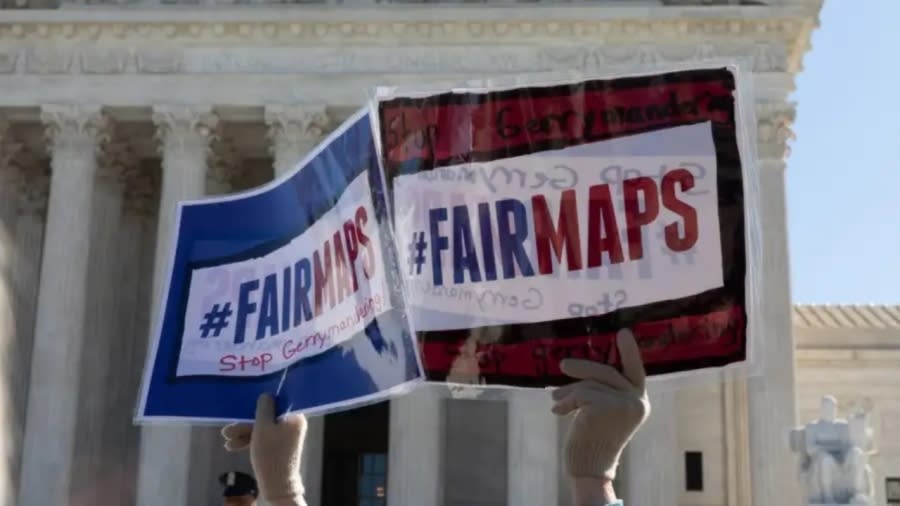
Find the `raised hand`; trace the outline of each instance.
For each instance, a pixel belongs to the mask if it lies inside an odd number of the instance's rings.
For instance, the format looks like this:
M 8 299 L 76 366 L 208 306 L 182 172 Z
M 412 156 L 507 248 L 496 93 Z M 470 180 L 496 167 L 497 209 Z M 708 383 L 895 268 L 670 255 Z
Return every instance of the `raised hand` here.
M 225 440 L 225 446 L 230 452 L 246 449 L 249 445 L 251 461 L 261 494 L 273 506 L 304 506 L 303 487 L 300 475 L 301 456 L 308 423 L 303 415 L 288 415 L 280 421 L 276 421 L 274 401 L 268 394 L 262 394 L 258 400 L 254 424 L 232 424 L 223 428 L 222 433 Z
M 581 381 L 554 390 L 553 412 L 559 415 L 575 414 L 564 448 L 564 456 L 567 473 L 574 478 L 594 478 L 611 481 L 615 478 L 619 460 L 624 448 L 650 413 L 650 407 L 645 388 L 645 372 L 639 349 L 631 330 L 621 330 L 617 335 L 617 344 L 623 366 L 622 374 L 609 365 L 582 359 L 566 359 L 561 362 L 561 369 L 567 375 Z

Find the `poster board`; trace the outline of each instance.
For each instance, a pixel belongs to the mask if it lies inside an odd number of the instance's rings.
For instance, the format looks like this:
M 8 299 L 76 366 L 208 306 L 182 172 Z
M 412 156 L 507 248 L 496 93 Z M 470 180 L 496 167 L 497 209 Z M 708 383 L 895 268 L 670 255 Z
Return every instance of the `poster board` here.
M 421 367 L 398 285 L 397 268 L 386 221 L 387 212 L 366 108 L 361 110 L 330 135 L 289 174 L 252 191 L 179 203 L 162 309 L 147 360 L 136 421 L 210 423 L 253 419 L 257 397 L 264 392 L 275 395 L 278 415 L 289 412 L 322 413 L 379 401 L 411 387 L 422 379 Z
M 744 81 L 737 65 L 709 62 L 676 68 L 539 82 L 479 83 L 454 89 L 432 87 L 379 89 L 372 105 L 378 152 L 388 191 L 397 253 L 412 322 L 422 344 L 422 361 L 429 380 L 455 383 L 531 387 L 556 386 L 571 381 L 559 371 L 559 360 L 575 356 L 617 365 L 614 337 L 619 328 L 631 327 L 639 342 L 648 373 L 655 378 L 688 377 L 749 366 L 756 343 L 752 332 L 758 313 L 759 258 L 758 185 L 750 125 L 756 128 Z

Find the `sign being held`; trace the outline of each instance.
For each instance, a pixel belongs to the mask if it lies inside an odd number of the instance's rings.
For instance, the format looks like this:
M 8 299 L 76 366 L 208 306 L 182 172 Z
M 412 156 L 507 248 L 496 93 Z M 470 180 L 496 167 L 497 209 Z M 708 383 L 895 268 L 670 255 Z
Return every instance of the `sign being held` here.
M 502 89 L 403 94 L 393 90 L 381 92 L 375 112 L 380 138 L 379 150 L 391 200 L 396 245 L 413 324 L 423 343 L 423 363 L 431 380 L 526 386 L 558 385 L 568 381 L 557 368 L 560 358 L 581 357 L 616 364 L 614 336 L 621 327 L 631 327 L 639 340 L 649 374 L 675 373 L 742 363 L 748 358 L 746 281 L 744 161 L 739 150 L 735 76 L 729 68 L 711 68 L 632 77 Z
M 399 291 L 390 289 L 400 283 L 388 228 L 384 226 L 387 212 L 368 115 L 363 110 L 350 119 L 298 165 L 293 174 L 251 192 L 180 204 L 175 245 L 161 323 L 145 373 L 138 421 L 177 420 L 210 422 L 253 419 L 256 399 L 264 391 L 275 395 L 279 414 L 294 411 L 325 412 L 379 400 L 422 379 L 416 345 Z

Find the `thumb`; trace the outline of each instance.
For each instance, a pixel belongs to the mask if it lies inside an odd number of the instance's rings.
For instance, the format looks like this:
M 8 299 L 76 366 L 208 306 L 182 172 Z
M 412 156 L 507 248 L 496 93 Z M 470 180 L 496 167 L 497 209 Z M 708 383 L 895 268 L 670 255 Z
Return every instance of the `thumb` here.
M 274 400 L 268 393 L 263 393 L 258 398 L 255 416 L 255 426 L 261 426 L 274 425 L 275 421 L 275 405 Z

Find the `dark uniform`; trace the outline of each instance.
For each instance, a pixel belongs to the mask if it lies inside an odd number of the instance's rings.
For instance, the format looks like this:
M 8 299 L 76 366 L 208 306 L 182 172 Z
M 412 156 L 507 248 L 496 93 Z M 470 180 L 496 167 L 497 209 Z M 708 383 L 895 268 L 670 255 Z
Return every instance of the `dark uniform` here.
M 238 471 L 224 473 L 219 476 L 219 482 L 224 487 L 223 498 L 235 498 L 246 497 L 255 500 L 258 495 L 258 490 L 256 480 L 251 476 L 245 473 Z

